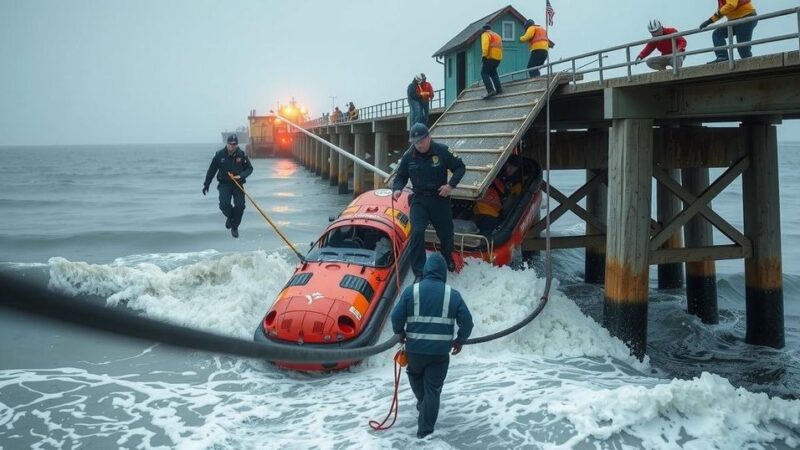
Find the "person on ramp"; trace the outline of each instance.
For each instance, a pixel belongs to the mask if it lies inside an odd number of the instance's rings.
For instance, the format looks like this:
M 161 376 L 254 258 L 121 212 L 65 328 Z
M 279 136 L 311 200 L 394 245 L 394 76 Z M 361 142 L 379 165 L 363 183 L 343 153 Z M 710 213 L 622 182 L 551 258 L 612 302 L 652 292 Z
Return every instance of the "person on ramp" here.
M 470 312 L 460 293 L 446 284 L 447 274 L 444 260 L 440 254 L 434 253 L 428 258 L 424 268 L 424 277 L 421 282 L 406 287 L 391 315 L 393 332 L 404 336 L 408 360 L 407 373 L 410 385 L 417 400 L 417 409 L 419 413 L 417 437 L 423 438 L 432 433 L 438 416 L 441 392 L 449 366 L 449 354 L 452 348 L 452 355 L 458 355 L 473 330 L 473 320 Z M 459 327 L 455 339 L 453 337 L 456 323 Z
M 239 237 L 238 228 L 240 224 L 245 206 L 245 198 L 244 194 L 231 179 L 228 173 L 232 174 L 240 185 L 244 185 L 246 178 L 252 173 L 253 168 L 249 159 L 244 152 L 238 146 L 238 137 L 233 133 L 227 139 L 227 146 L 216 152 L 209 166 L 202 189 L 203 196 L 207 194 L 212 180 L 215 175 L 218 181 L 217 187 L 219 194 L 219 208 L 226 217 L 225 227 L 231 230 L 231 235 L 235 238 Z M 233 207 L 230 203 L 233 198 Z
M 433 225 L 441 245 L 441 251 L 449 271 L 455 271 L 455 264 L 452 257 L 453 245 L 453 224 L 450 194 L 463 177 L 466 169 L 462 160 L 451 153 L 447 146 L 433 141 L 426 126 L 417 122 L 411 127 L 409 140 L 412 145 L 401 158 L 392 187 L 394 199 L 398 199 L 407 182 L 411 180 L 413 194 L 410 201 L 411 238 L 408 250 L 416 283 L 422 278 L 426 258 L 425 249 L 425 230 L 429 222 Z M 447 180 L 448 170 L 452 172 L 451 179 Z

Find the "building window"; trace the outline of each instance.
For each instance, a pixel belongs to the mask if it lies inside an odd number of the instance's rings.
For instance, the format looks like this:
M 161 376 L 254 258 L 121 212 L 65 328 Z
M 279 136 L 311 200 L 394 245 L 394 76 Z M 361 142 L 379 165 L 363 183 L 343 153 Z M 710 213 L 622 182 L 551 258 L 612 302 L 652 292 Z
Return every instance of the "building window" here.
M 502 40 L 507 41 L 515 41 L 515 26 L 514 22 L 510 21 L 503 21 L 502 24 Z
M 453 58 L 451 57 L 452 58 L 448 58 L 448 78 L 452 77 L 453 67 L 452 69 L 453 63 Z

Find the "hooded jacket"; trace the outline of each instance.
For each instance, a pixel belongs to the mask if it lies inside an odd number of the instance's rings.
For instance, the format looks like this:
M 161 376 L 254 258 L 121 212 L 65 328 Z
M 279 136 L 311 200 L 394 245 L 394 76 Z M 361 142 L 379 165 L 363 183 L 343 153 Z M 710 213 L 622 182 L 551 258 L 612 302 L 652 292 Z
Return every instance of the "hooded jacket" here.
M 393 330 L 396 334 L 406 331 L 406 348 L 409 353 L 432 355 L 447 355 L 452 347 L 453 342 L 463 344 L 469 337 L 473 328 L 472 317 L 459 292 L 446 284 L 447 272 L 446 263 L 440 253 L 434 253 L 426 261 L 422 281 L 407 287 L 403 292 L 391 315 Z M 455 323 L 458 325 L 458 332 L 454 340 Z

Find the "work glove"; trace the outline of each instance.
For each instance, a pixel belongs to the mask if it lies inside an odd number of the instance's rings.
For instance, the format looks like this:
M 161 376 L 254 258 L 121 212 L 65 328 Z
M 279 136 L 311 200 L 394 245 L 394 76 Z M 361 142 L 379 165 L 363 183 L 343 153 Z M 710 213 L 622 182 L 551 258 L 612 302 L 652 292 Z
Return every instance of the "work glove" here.
M 208 185 L 204 185 L 202 190 L 202 194 L 205 196 L 207 193 L 209 189 L 209 187 Z
M 463 345 L 459 343 L 454 342 L 452 345 L 452 355 L 457 355 L 462 349 Z
M 406 335 L 405 331 L 402 331 L 398 333 L 395 333 L 400 335 L 400 341 L 398 341 L 402 344 L 405 344 L 406 340 Z
M 637 64 L 641 63 L 642 61 L 642 57 L 637 56 L 637 57 L 634 62 Z
M 483 63 L 487 62 L 487 58 L 486 57 L 482 57 L 482 61 Z
M 713 23 L 713 20 L 710 18 L 700 24 L 699 28 L 702 29 L 706 28 L 707 27 Z

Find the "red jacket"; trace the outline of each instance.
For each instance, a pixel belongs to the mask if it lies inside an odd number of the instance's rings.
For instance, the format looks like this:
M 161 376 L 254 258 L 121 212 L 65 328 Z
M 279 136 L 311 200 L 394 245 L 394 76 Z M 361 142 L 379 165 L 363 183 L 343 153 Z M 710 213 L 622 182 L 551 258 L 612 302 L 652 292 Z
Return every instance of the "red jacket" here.
M 662 55 L 668 55 L 672 54 L 672 48 L 671 39 L 665 39 L 655 42 L 648 42 L 638 56 L 643 59 L 645 58 L 653 52 L 653 50 L 658 49 Z M 686 47 L 687 43 L 686 39 L 682 36 L 676 38 L 676 46 L 679 51 L 684 51 Z M 663 35 L 673 34 L 678 32 L 676 28 L 663 27 Z
M 429 82 L 425 81 L 418 85 L 418 92 L 424 104 L 432 100 L 434 93 L 432 86 Z

